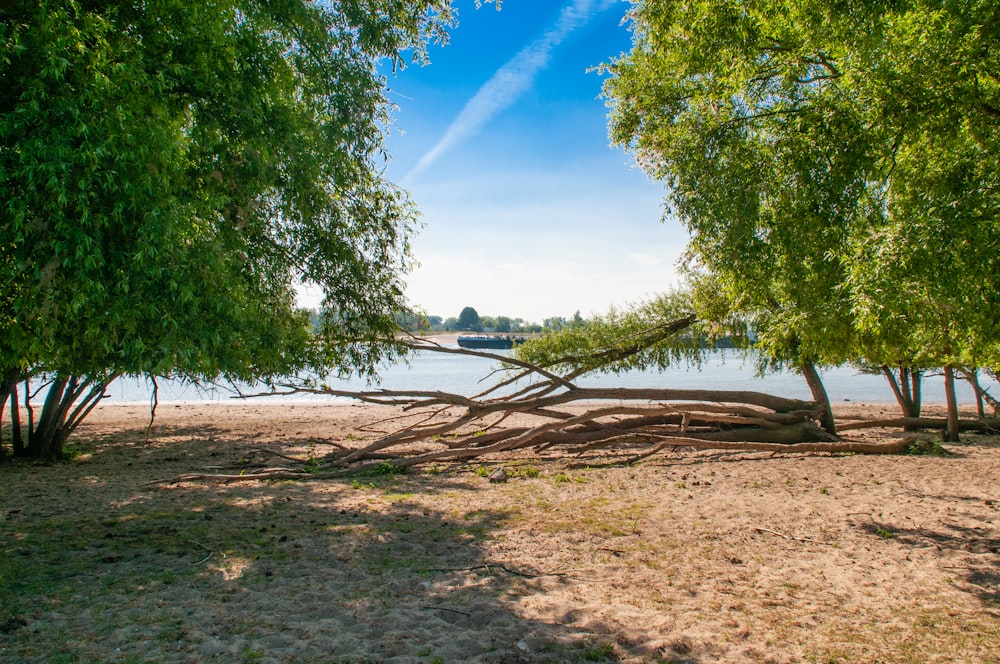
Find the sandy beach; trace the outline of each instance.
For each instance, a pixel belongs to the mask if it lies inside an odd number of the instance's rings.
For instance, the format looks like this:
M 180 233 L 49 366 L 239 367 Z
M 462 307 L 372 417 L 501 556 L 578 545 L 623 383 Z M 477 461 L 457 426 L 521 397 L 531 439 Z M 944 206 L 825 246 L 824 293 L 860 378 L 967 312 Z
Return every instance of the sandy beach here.
M 237 473 L 286 464 L 282 456 L 319 457 L 337 445 L 356 446 L 379 435 L 364 425 L 392 414 L 376 406 L 269 403 L 161 405 L 151 427 L 146 406 L 101 405 L 73 440 L 75 460 L 52 466 L 24 462 L 0 464 L 0 662 L 167 662 L 999 662 L 1000 649 L 1000 438 L 967 434 L 944 455 L 852 456 L 674 451 L 629 467 L 566 456 L 504 458 L 318 481 L 158 482 L 188 473 Z M 895 414 L 893 405 L 853 406 L 837 411 L 842 416 Z M 512 480 L 493 485 L 483 476 L 499 464 L 507 468 Z M 895 438 L 897 431 L 869 431 L 867 437 Z

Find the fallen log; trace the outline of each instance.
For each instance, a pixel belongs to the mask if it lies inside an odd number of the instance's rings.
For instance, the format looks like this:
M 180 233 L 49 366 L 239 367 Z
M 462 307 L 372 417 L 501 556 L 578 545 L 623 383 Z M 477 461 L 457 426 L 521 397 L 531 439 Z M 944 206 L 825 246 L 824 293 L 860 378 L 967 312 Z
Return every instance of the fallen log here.
M 873 444 L 840 441 L 818 426 L 821 410 L 815 403 L 750 391 L 661 388 L 583 388 L 572 382 L 580 374 L 571 370 L 561 376 L 550 369 L 487 352 L 414 343 L 413 347 L 424 351 L 477 356 L 507 363 L 519 379 L 533 375 L 536 380 L 523 387 L 508 378 L 472 397 L 437 391 L 376 390 L 367 392 L 351 392 L 326 388 L 288 385 L 284 394 L 302 392 L 352 398 L 365 402 L 396 406 L 401 414 L 391 420 L 396 428 L 357 448 L 337 450 L 316 462 L 313 469 L 321 474 L 360 467 L 377 462 L 403 467 L 429 463 L 466 461 L 480 457 L 528 450 L 537 455 L 556 448 L 573 455 L 595 450 L 626 451 L 634 458 L 645 458 L 665 449 L 680 448 L 803 453 L 896 453 L 906 450 L 908 443 Z M 509 393 L 502 395 L 496 386 L 504 386 Z
M 838 430 L 843 431 L 873 428 L 935 429 L 946 429 L 948 425 L 947 418 L 905 417 L 874 420 L 856 420 L 839 424 Z M 959 431 L 1000 432 L 1000 418 L 988 418 L 990 419 L 959 420 Z

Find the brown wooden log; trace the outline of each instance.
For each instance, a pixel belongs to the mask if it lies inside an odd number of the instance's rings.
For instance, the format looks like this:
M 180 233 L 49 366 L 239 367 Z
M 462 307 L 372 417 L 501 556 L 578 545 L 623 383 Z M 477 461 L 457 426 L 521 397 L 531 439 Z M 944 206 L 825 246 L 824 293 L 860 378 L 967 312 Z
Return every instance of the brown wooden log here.
M 873 428 L 886 428 L 947 429 L 949 420 L 945 418 L 907 417 L 875 420 L 850 421 L 838 425 L 839 431 L 855 430 Z M 990 418 L 981 420 L 959 420 L 958 425 L 959 430 L 966 431 L 1000 431 L 1000 418 Z

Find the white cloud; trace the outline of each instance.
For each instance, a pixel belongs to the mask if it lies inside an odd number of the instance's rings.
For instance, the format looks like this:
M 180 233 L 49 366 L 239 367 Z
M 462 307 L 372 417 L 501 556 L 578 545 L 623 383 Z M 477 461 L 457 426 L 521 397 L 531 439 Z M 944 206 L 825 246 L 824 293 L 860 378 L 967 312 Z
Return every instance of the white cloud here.
M 513 105 L 534 83 L 536 75 L 547 66 L 552 50 L 565 40 L 570 33 L 586 24 L 598 13 L 616 4 L 618 0 L 573 0 L 564 6 L 555 22 L 538 38 L 525 47 L 498 70 L 470 99 L 439 140 L 419 161 L 402 180 L 404 185 L 429 166 L 442 154 L 458 142 L 475 134 L 494 116 Z

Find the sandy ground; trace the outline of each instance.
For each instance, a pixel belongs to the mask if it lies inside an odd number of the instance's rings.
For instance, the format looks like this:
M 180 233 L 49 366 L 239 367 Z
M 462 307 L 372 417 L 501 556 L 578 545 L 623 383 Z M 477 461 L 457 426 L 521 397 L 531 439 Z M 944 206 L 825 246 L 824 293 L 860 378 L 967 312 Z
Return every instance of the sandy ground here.
M 233 473 L 286 463 L 265 448 L 303 457 L 328 452 L 330 442 L 355 446 L 375 435 L 358 428 L 386 414 L 372 406 L 307 404 L 161 405 L 151 428 L 145 406 L 100 406 L 76 438 L 77 460 L 52 466 L 20 463 L 0 465 L 0 662 L 100 661 L 171 662 L 1000 662 L 1000 441 L 969 435 L 942 456 L 862 456 L 675 453 L 654 457 L 635 467 L 587 465 L 574 457 L 521 458 L 419 469 L 403 475 L 364 475 L 324 481 L 148 484 L 188 472 Z M 516 478 L 491 485 L 476 468 L 504 464 Z M 854 406 L 838 415 L 894 413 L 892 406 Z

